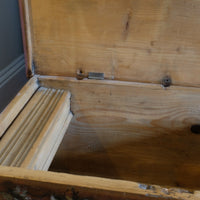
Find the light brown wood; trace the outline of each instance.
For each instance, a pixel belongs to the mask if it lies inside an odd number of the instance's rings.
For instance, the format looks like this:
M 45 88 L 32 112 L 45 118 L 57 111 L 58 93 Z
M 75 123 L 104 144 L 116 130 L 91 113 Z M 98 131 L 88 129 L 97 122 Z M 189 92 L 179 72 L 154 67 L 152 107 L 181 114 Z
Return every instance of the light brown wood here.
M 170 75 L 174 85 L 181 85 L 200 86 L 200 81 L 199 77 L 200 71 L 200 44 L 199 40 L 200 24 L 200 1 L 198 0 L 137 0 L 85 0 L 81 1 L 67 0 L 31 0 L 33 32 L 33 51 L 36 74 L 65 76 L 70 77 L 75 77 L 78 69 L 82 69 L 86 74 L 89 72 L 104 72 L 106 79 L 111 79 L 155 83 L 160 83 L 162 79 L 165 75 Z
M 47 90 L 47 91 L 42 98 L 42 99 L 37 102 L 33 98 L 34 103 L 32 107 L 25 107 L 25 108 L 20 116 L 22 116 L 16 119 L 13 125 L 8 129 L 3 138 L 1 143 L 1 156 L 0 161 L 1 159 L 1 165 L 11 165 L 12 162 L 17 155 L 21 155 L 24 151 L 19 154 L 20 149 L 22 148 L 24 149 L 30 143 L 27 141 L 30 137 L 32 138 L 36 130 L 38 130 L 38 120 L 42 115 L 44 111 L 45 107 L 50 101 L 55 91 Z M 43 88 L 36 93 L 42 93 Z M 29 109 L 32 110 L 32 111 L 29 116 Z M 14 137 L 9 137 L 12 133 Z M 42 128 L 42 123 L 41 126 Z M 15 130 L 17 131 L 12 131 Z
M 20 91 L 12 101 L 5 109 L 0 115 L 0 138 L 8 128 L 13 121 L 24 107 L 24 106 L 30 99 L 37 89 L 38 88 L 37 79 L 38 78 L 33 77 L 33 78 L 28 81 L 28 82 Z
M 50 90 L 38 90 L 33 97 L 26 107 L 16 119 L 14 123 L 9 128 L 4 136 L 1 140 L 0 145 L 1 143 L 0 154 L 1 152 L 1 157 L 0 162 L 2 162 L 6 157 L 9 153 L 11 150 L 13 145 L 16 144 L 17 141 L 20 142 L 19 137 L 20 139 L 21 132 L 24 132 L 26 128 L 27 129 L 31 130 L 32 127 L 28 127 L 28 124 L 35 120 L 34 118 L 37 112 L 41 105 L 44 101 L 44 99 L 47 95 L 49 91 Z M 40 102 L 39 104 L 37 103 Z M 21 124 L 20 126 L 18 125 Z
M 70 93 L 62 90 L 58 90 L 45 88 L 40 87 L 10 127 L 8 128 L 0 142 L 0 161 L 1 165 L 22 167 L 34 169 L 38 169 L 43 170 L 43 165 L 46 171 L 47 170 L 52 161 L 58 147 L 64 135 L 63 130 L 67 130 L 69 123 L 71 119 L 70 108 Z M 67 118 L 68 120 L 66 124 Z M 40 164 L 33 164 L 38 163 Z
M 69 190 L 75 189 L 86 194 L 92 195 L 92 199 L 124 199 L 161 199 L 165 198 L 184 199 L 200 199 L 199 192 L 189 192 L 184 190 L 168 189 L 150 185 L 142 185 L 134 182 L 114 180 L 121 179 L 182 188 L 199 189 L 200 167 L 200 135 L 196 135 L 190 131 L 192 124 L 200 124 L 200 88 L 200 80 L 198 76 L 200 72 L 200 45 L 199 41 L 200 23 L 200 0 L 182 0 L 91 0 L 57 0 L 24 0 L 23 8 L 24 10 L 28 59 L 28 69 L 32 70 L 32 64 L 34 60 L 36 74 L 75 77 L 77 70 L 82 70 L 87 76 L 87 72 L 104 72 L 106 79 L 112 79 L 118 81 L 102 81 L 88 80 L 78 81 L 73 78 L 51 77 L 39 77 L 41 86 L 55 89 L 46 89 L 42 95 L 38 94 L 34 97 L 32 105 L 27 105 L 31 110 L 24 110 L 9 129 L 6 124 L 8 132 L 1 141 L 0 145 L 7 143 L 6 148 L 1 148 L 0 161 L 2 165 L 21 166 L 33 169 L 47 170 L 63 137 L 64 139 L 51 166 L 51 170 L 79 174 L 113 178 L 113 180 L 65 174 L 36 172 L 29 175 L 32 171 L 10 168 L 0 168 L 0 184 L 8 181 L 28 185 L 31 189 L 36 187 L 56 191 L 66 192 L 66 186 L 70 186 Z M 72 92 L 71 109 L 74 114 L 72 121 L 69 126 L 72 115 L 66 102 L 65 106 L 59 101 L 63 93 L 63 89 Z M 171 77 L 174 86 L 165 89 L 158 85 L 166 74 Z M 26 120 L 14 131 L 15 123 L 25 116 L 24 111 L 28 114 Z M 58 102 L 68 109 L 53 109 Z M 54 121 L 59 112 L 63 121 Z M 59 130 L 59 135 L 54 134 L 55 129 Z M 47 158 L 43 163 L 43 157 Z M 15 116 L 9 123 L 13 122 Z
M 46 106 L 45 106 L 37 113 L 41 113 L 40 114 L 36 119 L 34 123 L 32 123 L 33 127 L 32 130 L 28 131 L 27 133 L 28 133 L 25 146 L 24 144 L 22 147 L 21 145 L 19 151 L 16 152 L 16 156 L 12 161 L 10 165 L 11 166 L 20 166 L 27 155 L 28 157 L 28 152 L 29 152 L 36 141 L 39 136 L 40 138 L 40 135 L 42 131 L 48 123 L 48 120 L 54 110 L 56 105 L 61 97 L 62 93 L 62 92 L 58 90 L 59 91 L 53 91 L 52 98 L 51 97 L 49 94 L 47 98 L 49 100 L 50 98 L 50 101 L 46 101 L 44 105 L 48 105 Z M 32 124 L 28 124 L 28 127 L 32 126 L 30 125 Z M 22 141 L 21 139 L 20 142 Z
M 142 84 L 130 82 L 85 80 L 79 81 L 72 78 L 46 77 L 39 77 L 39 81 L 42 86 L 69 90 L 72 94 L 71 103 L 71 109 L 74 115 L 67 132 L 51 166 L 50 170 L 79 174 L 113 178 L 143 182 L 153 184 L 194 188 L 200 188 L 199 178 L 200 156 L 200 135 L 193 134 L 190 129 L 192 125 L 200 123 L 200 88 L 179 87 L 175 86 L 165 89 L 161 86 L 156 84 Z
M 49 199 L 51 195 L 63 195 L 67 199 L 71 199 L 70 196 L 71 190 L 76 191 L 81 199 L 98 200 L 102 199 L 109 200 L 123 200 L 128 199 L 135 200 L 168 199 L 176 199 L 195 200 L 199 199 L 199 191 L 189 191 L 173 188 L 162 188 L 158 186 L 154 185 L 143 185 L 135 182 L 115 180 L 99 178 L 95 177 L 81 176 L 59 173 L 36 171 L 27 170 L 27 169 L 7 167 L 0 167 L 0 191 L 7 191 L 11 192 L 17 186 L 22 189 L 25 188 L 28 195 L 33 195 L 32 199 L 41 199 L 41 197 Z
M 46 170 L 48 170 L 48 168 L 64 136 L 64 134 L 68 127 L 72 117 L 71 118 L 70 109 L 69 95 L 66 91 L 62 96 L 48 121 L 37 139 L 22 164 L 21 167 L 23 167 L 31 169 L 44 170 L 44 168 L 43 167 L 47 161 L 48 160 L 50 160 L 50 162 L 45 169 Z M 58 145 L 56 144 L 59 137 L 60 139 Z M 66 124 L 66 122 L 67 118 L 68 120 Z M 44 160 L 45 157 L 49 159 L 45 159 Z M 61 130 L 64 129 L 64 131 Z
M 32 46 L 32 42 L 31 27 L 31 22 L 32 20 L 30 19 L 31 15 L 31 9 L 29 8 L 30 4 L 29 0 L 18 0 L 19 4 L 20 16 L 21 21 L 22 35 L 24 51 L 26 67 L 26 74 L 29 78 L 33 76 L 34 75 L 33 64 Z
M 70 123 L 73 116 L 70 112 L 65 122 L 65 127 L 64 125 L 61 131 L 56 139 L 56 142 L 54 142 L 53 147 L 51 147 L 48 158 L 46 162 L 47 163 L 43 163 L 45 164 L 38 169 L 41 170 L 41 169 L 45 171 L 47 171 L 49 168 L 60 145 L 66 132 L 68 127 L 69 127 L 69 123 Z M 50 145 L 49 143 L 51 142 L 48 142 L 54 139 L 53 137 L 53 139 L 49 137 L 48 140 L 45 141 L 45 145 L 43 145 L 43 152 L 45 152 L 46 152 L 45 146 L 49 146 Z M 47 154 L 45 153 L 44 157 Z M 41 166 L 41 161 L 40 164 Z

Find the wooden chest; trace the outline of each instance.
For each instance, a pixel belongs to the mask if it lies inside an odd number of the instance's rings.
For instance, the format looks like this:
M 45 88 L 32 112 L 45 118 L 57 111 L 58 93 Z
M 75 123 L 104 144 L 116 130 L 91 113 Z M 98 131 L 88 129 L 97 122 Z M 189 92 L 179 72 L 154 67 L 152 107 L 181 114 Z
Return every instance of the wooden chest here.
M 200 199 L 200 131 L 200 0 L 19 0 L 27 71 L 30 80 L 0 115 L 0 199 L 87 200 L 114 199 L 118 200 L 145 199 Z

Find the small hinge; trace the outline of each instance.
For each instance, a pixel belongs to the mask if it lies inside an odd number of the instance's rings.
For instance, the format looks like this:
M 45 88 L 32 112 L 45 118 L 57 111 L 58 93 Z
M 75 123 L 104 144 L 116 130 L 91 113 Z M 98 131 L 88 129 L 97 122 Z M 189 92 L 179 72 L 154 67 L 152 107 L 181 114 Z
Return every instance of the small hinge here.
M 88 75 L 88 79 L 102 80 L 104 80 L 104 73 L 93 72 L 89 72 Z

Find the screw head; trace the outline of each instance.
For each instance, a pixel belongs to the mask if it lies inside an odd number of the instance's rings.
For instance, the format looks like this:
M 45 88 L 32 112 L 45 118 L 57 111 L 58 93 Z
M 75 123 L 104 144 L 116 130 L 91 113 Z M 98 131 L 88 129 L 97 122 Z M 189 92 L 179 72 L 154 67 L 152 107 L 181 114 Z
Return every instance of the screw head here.
M 162 85 L 165 87 L 170 87 L 172 83 L 172 80 L 170 76 L 166 76 L 164 77 L 163 77 L 162 81 Z
M 82 69 L 78 69 L 76 74 L 76 78 L 79 80 L 81 80 L 85 78 L 85 75 Z

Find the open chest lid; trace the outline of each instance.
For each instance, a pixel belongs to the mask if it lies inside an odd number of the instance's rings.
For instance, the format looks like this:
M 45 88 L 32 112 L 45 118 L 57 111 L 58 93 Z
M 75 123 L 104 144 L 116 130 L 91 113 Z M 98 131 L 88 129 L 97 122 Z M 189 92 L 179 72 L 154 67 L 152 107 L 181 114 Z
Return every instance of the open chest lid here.
M 34 70 L 35 74 L 56 76 L 75 77 L 78 70 L 82 70 L 86 74 L 90 72 L 99 72 L 104 73 L 105 79 L 109 79 L 153 83 L 159 83 L 167 75 L 171 77 L 173 84 L 177 85 L 200 86 L 200 0 L 194 0 L 131 0 L 41 0 L 20 0 L 25 9 L 26 44 L 27 53 L 31 61 L 33 56 Z

